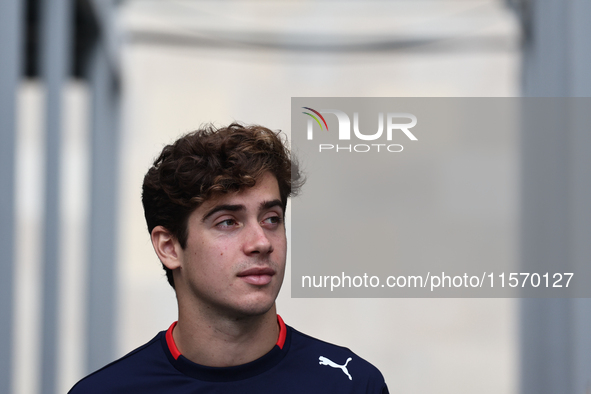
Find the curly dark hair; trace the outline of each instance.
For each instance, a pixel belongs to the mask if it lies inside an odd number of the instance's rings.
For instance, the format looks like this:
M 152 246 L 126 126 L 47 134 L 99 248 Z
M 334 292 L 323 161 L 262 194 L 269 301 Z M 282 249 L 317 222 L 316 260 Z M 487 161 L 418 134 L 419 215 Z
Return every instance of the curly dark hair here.
M 145 176 L 143 184 L 142 201 L 149 232 L 159 225 L 167 229 L 178 241 L 181 247 L 185 249 L 188 236 L 188 219 L 191 213 L 205 201 L 220 194 L 239 191 L 254 186 L 264 173 L 271 172 L 277 179 L 284 213 L 288 197 L 297 194 L 304 180 L 300 173 L 296 160 L 291 157 L 285 136 L 258 125 L 244 126 L 237 123 L 233 123 L 226 127 L 219 128 L 209 125 L 183 136 L 172 144 L 165 147 Z M 172 271 L 163 265 L 169 284 L 175 288 Z

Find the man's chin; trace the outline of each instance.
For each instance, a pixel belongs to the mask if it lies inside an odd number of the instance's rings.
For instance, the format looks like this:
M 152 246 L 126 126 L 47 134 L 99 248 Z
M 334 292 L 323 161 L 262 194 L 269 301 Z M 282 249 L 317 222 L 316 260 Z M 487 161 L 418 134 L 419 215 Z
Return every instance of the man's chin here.
M 234 315 L 237 320 L 247 319 L 254 318 L 262 317 L 270 313 L 274 315 L 276 314 L 275 309 L 275 301 L 258 302 L 255 302 L 242 305 L 234 310 Z

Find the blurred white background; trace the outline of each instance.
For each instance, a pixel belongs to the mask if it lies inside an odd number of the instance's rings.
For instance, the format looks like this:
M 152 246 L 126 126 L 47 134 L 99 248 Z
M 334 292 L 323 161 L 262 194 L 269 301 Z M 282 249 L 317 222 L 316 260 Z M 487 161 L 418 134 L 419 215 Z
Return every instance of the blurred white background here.
M 124 106 L 122 180 L 120 271 L 119 343 L 120 355 L 145 342 L 176 318 L 175 297 L 164 281 L 163 272 L 151 248 L 138 198 L 143 175 L 163 145 L 209 121 L 222 126 L 234 120 L 261 124 L 290 133 L 290 97 L 323 96 L 369 97 L 374 96 L 506 97 L 519 95 L 519 32 L 515 16 L 499 1 L 298 2 L 162 2 L 140 1 L 126 3 L 121 20 L 128 38 L 122 57 L 124 76 Z M 392 393 L 516 393 L 518 357 L 515 300 L 483 299 L 291 299 L 289 273 L 278 301 L 278 310 L 287 323 L 306 333 L 348 347 L 381 368 Z M 513 152 L 517 146 L 506 146 L 508 152 Z M 511 202 L 517 210 L 517 194 Z

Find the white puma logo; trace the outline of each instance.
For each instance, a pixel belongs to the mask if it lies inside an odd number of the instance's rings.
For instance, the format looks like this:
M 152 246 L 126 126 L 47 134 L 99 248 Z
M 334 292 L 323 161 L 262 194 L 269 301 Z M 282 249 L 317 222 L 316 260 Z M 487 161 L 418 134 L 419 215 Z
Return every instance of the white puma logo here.
M 352 359 L 350 356 L 346 361 L 344 365 L 339 365 L 335 363 L 329 359 L 323 356 L 319 356 L 319 364 L 322 365 L 326 365 L 330 366 L 334 368 L 338 368 L 342 369 L 345 374 L 347 375 L 350 380 L 352 380 L 352 378 L 348 371 L 346 367 L 347 365 Z

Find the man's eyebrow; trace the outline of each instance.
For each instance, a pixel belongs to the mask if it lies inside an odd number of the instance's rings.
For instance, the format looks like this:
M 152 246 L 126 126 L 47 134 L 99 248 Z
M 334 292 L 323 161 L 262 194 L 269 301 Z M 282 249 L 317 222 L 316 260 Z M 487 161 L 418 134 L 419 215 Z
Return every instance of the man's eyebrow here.
M 283 206 L 282 202 L 278 199 L 274 199 L 276 200 L 266 201 L 262 202 L 260 205 L 260 210 L 264 210 L 272 208 L 278 206 L 283 207 Z
M 245 210 L 245 206 L 240 204 L 221 204 L 223 205 L 218 205 L 214 207 L 210 210 L 202 217 L 201 221 L 204 222 L 212 215 L 220 211 L 228 211 L 235 212 L 243 210 Z

